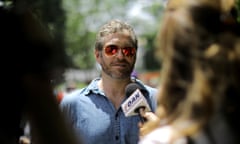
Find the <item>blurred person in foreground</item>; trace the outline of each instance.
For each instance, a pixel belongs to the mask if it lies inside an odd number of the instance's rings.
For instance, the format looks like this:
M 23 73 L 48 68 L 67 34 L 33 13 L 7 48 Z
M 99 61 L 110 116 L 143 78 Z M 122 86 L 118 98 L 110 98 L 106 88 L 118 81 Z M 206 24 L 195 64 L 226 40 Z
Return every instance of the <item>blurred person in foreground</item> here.
M 158 95 L 158 106 L 156 113 L 160 119 L 154 122 L 150 121 L 143 126 L 141 133 L 141 139 L 139 144 L 240 144 L 239 136 L 240 125 L 239 121 L 240 89 L 240 28 L 236 18 L 234 7 L 234 1 L 228 0 L 223 1 L 219 0 L 170 0 L 165 11 L 161 24 L 159 36 L 157 40 L 159 47 L 161 59 L 163 64 L 161 76 L 161 90 Z
M 2 75 L 1 82 L 1 101 L 2 103 L 0 107 L 1 120 L 0 133 L 0 144 L 7 144 L 29 143 L 38 144 L 77 144 L 77 141 L 72 130 L 68 127 L 55 99 L 51 82 L 51 71 L 55 69 L 54 62 L 54 46 L 51 39 L 46 30 L 37 18 L 31 11 L 30 9 L 19 9 L 14 5 L 7 7 L 0 5 L 0 26 L 1 68 Z M 24 126 L 22 124 L 24 118 L 29 122 L 31 129 L 31 139 L 22 138 Z
M 129 84 L 135 82 L 143 87 L 148 92 L 145 96 L 153 112 L 155 111 L 156 103 L 155 95 L 157 91 L 157 89 L 145 85 L 139 80 L 131 77 L 132 70 L 133 71 L 137 56 L 138 43 L 137 38 L 133 29 L 129 24 L 119 20 L 111 20 L 101 27 L 96 37 L 95 50 L 94 52 L 96 60 L 101 66 L 101 76 L 94 79 L 91 82 L 87 87 L 75 91 L 69 95 L 64 97 L 60 105 L 69 121 L 76 130 L 76 132 L 82 134 L 85 144 L 136 144 L 139 139 L 139 129 L 138 125 L 140 120 L 139 116 L 125 117 L 121 105 L 127 98 L 125 92 L 125 87 Z

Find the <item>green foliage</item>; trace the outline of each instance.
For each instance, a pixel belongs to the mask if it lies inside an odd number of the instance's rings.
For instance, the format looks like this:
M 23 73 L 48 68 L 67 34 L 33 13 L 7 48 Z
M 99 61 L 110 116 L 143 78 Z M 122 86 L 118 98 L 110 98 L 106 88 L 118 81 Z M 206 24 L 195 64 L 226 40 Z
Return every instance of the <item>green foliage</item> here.
M 55 52 L 56 64 L 79 69 L 92 69 L 95 65 L 95 60 L 93 54 L 95 38 L 96 33 L 100 26 L 110 19 L 120 19 L 126 21 L 135 27 L 135 29 L 140 40 L 147 42 L 145 43 L 141 43 L 141 47 L 145 49 L 155 49 L 151 40 L 155 37 L 158 21 L 159 23 L 159 18 L 163 9 L 162 4 L 159 0 L 144 1 L 140 0 L 136 1 L 120 0 L 116 1 L 112 0 L 41 0 L 23 0 L 18 2 L 18 6 L 22 9 L 30 8 L 34 11 L 36 15 L 43 23 L 55 39 L 57 48 Z M 5 5 L 11 6 L 10 4 L 14 0 L 5 0 Z M 135 11 L 132 10 L 136 7 Z M 141 13 L 138 13 L 140 9 Z

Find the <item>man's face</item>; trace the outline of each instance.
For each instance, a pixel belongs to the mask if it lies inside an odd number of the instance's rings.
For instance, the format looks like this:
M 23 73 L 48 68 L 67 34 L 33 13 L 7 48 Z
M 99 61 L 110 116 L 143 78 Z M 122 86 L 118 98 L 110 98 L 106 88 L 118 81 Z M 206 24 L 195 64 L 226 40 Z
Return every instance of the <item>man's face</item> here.
M 104 73 L 109 76 L 116 79 L 122 79 L 129 78 L 134 67 L 136 59 L 136 48 L 134 47 L 130 37 L 128 33 L 115 33 L 109 35 L 105 37 L 104 41 L 103 50 L 101 51 L 95 51 L 95 55 L 96 59 L 101 66 L 102 68 L 103 73 Z

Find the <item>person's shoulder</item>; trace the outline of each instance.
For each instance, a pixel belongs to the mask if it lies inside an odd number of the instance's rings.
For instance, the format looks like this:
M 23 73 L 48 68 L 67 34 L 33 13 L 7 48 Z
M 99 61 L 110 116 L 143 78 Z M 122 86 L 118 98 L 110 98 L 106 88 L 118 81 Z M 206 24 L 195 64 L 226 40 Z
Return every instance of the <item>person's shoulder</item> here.
M 152 90 L 157 90 L 157 88 L 151 86 L 146 84 L 142 81 L 139 79 L 134 79 L 133 81 L 143 86 L 147 89 Z
M 155 93 L 158 89 L 155 87 L 153 87 L 145 84 L 143 85 L 147 88 L 146 89 L 153 91 L 155 91 Z
M 158 91 L 158 88 L 153 87 L 146 84 L 142 81 L 138 79 L 135 79 L 134 81 L 139 84 L 143 86 L 149 93 L 150 97 L 151 95 L 155 95 Z
M 86 88 L 80 88 L 82 89 L 77 89 L 68 94 L 65 95 L 61 101 L 61 105 L 69 104 L 77 101 L 77 100 L 82 98 L 84 94 L 83 93 Z
M 145 144 L 149 143 L 147 144 L 160 143 L 169 143 L 170 141 L 171 132 L 171 128 L 167 126 L 165 127 L 158 128 L 154 130 L 146 135 L 142 137 L 141 138 L 139 144 Z
M 157 128 L 148 134 L 141 138 L 141 139 L 139 143 L 140 144 L 153 144 L 157 143 L 162 144 L 167 144 L 171 143 L 171 141 L 173 137 L 173 131 L 174 131 L 172 127 L 170 126 L 164 126 Z M 176 140 L 172 143 L 177 144 L 186 144 L 187 142 L 185 138 L 180 138 Z

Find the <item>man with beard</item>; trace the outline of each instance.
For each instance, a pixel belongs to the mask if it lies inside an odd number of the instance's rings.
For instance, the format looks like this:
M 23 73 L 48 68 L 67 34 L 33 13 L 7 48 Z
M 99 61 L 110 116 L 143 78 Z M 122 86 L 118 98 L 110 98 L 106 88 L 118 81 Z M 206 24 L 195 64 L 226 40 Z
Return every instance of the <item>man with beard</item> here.
M 142 86 L 147 91 L 144 95 L 153 113 L 156 107 L 156 102 L 155 97 L 157 89 L 151 87 L 144 84 L 139 80 L 131 77 L 132 72 L 136 61 L 138 43 L 136 35 L 132 27 L 128 24 L 119 20 L 112 20 L 102 26 L 97 35 L 95 46 L 95 52 L 94 52 L 96 60 L 101 65 L 101 76 L 95 79 L 86 87 L 80 90 L 76 90 L 62 100 L 60 105 L 63 111 L 66 115 L 71 125 L 82 138 L 86 144 L 136 144 L 139 139 L 139 127 L 140 117 L 136 115 L 137 116 L 126 117 L 120 105 L 127 99 L 125 92 L 125 87 L 130 83 L 134 82 Z

